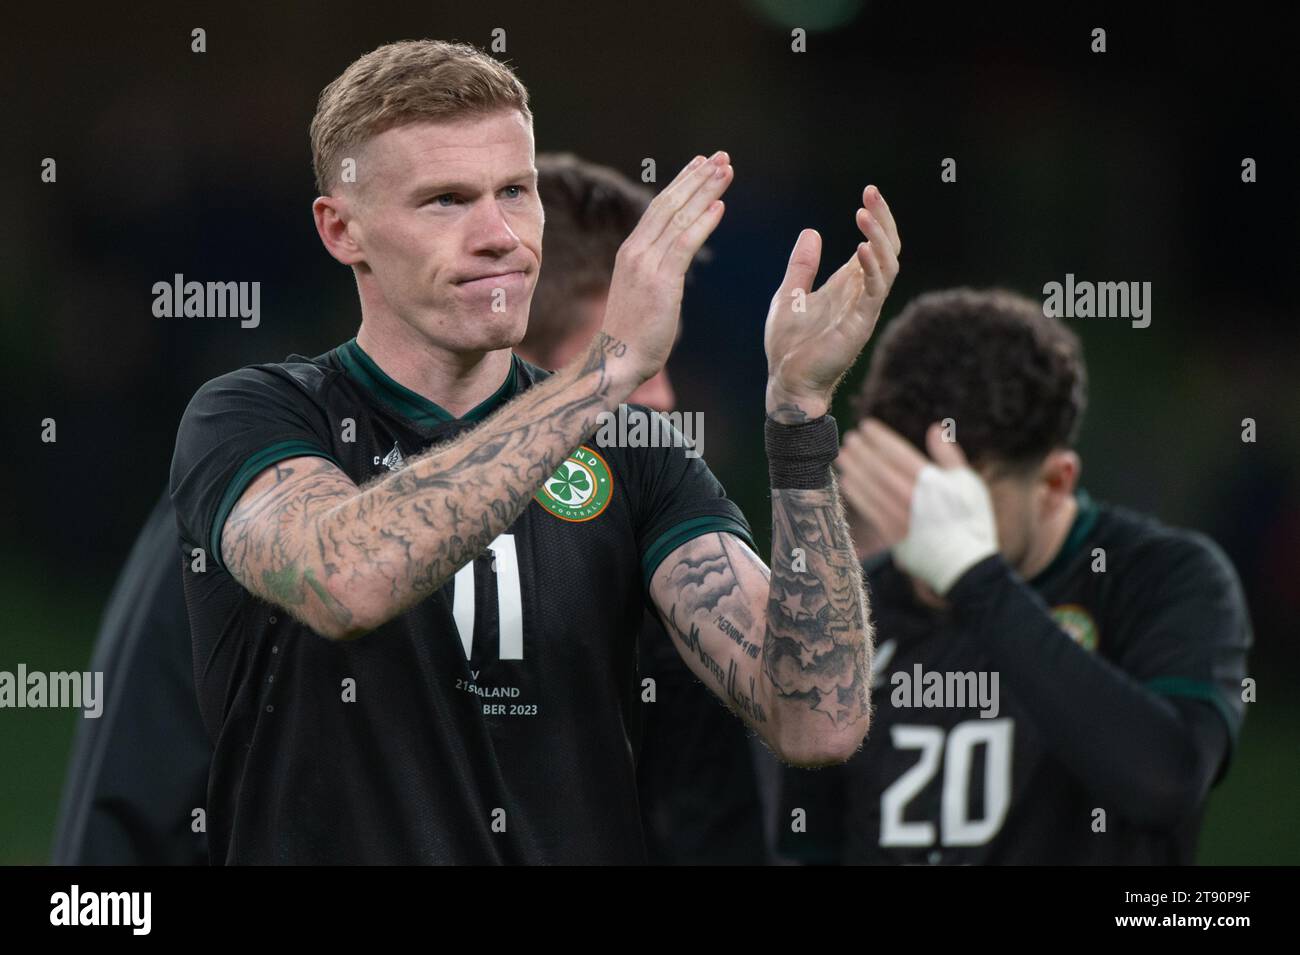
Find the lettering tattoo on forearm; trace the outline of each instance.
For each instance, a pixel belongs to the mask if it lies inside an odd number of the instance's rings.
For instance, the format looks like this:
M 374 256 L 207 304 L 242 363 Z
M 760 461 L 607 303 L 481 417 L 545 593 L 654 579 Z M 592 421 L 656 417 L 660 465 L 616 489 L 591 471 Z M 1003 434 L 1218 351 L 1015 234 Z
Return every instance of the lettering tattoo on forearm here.
M 457 570 L 476 557 L 524 511 L 535 492 L 567 456 L 596 429 L 598 414 L 609 406 L 613 385 L 606 358 L 626 352 L 626 344 L 601 332 L 580 364 L 566 369 L 527 391 L 464 435 L 409 460 L 406 468 L 358 487 L 322 459 L 305 475 L 290 467 L 277 468 L 274 487 L 241 502 L 230 515 L 223 534 L 222 554 L 233 574 L 263 596 L 293 611 L 315 595 L 330 618 L 347 629 L 359 615 L 347 596 L 352 593 L 383 596 L 383 619 L 390 619 L 444 584 Z
M 698 659 L 710 680 L 733 706 L 747 716 L 751 705 L 766 719 L 772 715 L 760 701 L 800 706 L 822 713 L 837 726 L 849 725 L 869 713 L 868 681 L 870 644 L 860 572 L 834 489 L 811 491 L 773 490 L 774 535 L 773 554 L 783 556 L 771 576 L 761 560 L 732 535 L 717 533 L 699 536 L 676 551 L 663 593 L 671 593 L 673 602 L 665 623 L 689 656 Z M 737 652 L 724 655 L 715 639 L 706 650 L 699 629 L 706 623 L 736 646 Z M 751 608 L 766 607 L 761 638 Z M 800 548 L 803 557 L 793 560 L 793 549 Z
M 746 676 L 733 657 L 728 655 L 725 666 L 705 649 L 701 640 L 698 625 L 688 620 L 685 632 L 677 620 L 677 608 L 674 604 L 670 609 L 668 622 L 673 633 L 682 643 L 687 654 L 693 655 L 699 660 L 733 709 L 753 725 L 767 722 L 767 714 L 759 701 L 755 677 L 752 672 Z
M 824 713 L 836 726 L 853 723 L 869 714 L 869 680 L 871 637 L 862 589 L 862 575 L 834 487 L 814 490 L 773 489 L 773 561 L 763 653 L 764 670 L 782 699 L 805 701 L 813 710 Z

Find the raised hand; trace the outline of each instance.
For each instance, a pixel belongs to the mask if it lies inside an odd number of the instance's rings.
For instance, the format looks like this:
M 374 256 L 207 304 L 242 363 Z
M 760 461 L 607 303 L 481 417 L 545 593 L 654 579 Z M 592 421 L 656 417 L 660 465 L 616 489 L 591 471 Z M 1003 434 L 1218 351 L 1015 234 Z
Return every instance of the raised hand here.
M 602 342 L 611 365 L 624 369 L 634 387 L 657 374 L 667 360 L 677 333 L 684 278 L 693 258 L 721 220 L 725 206 L 719 198 L 732 182 L 733 172 L 727 152 L 719 151 L 707 160 L 699 155 L 654 199 L 618 252 L 607 303 Z
M 926 433 L 927 458 L 903 437 L 876 419 L 867 419 L 845 435 L 838 464 L 840 491 L 892 550 L 896 564 L 942 596 L 967 569 L 998 550 L 995 514 L 986 484 L 970 466 L 959 444 L 945 440 L 941 424 L 931 424 Z
M 826 414 L 836 385 L 868 341 L 899 268 L 900 241 L 892 213 L 876 186 L 868 186 L 863 193 L 863 207 L 856 212 L 856 223 L 868 241 L 859 244 L 855 252 L 816 292 L 811 291 L 821 257 L 821 238 L 815 230 L 803 230 L 796 243 L 784 278 L 771 303 L 765 327 L 765 348 L 768 360 L 767 413 L 783 423 L 794 423 Z

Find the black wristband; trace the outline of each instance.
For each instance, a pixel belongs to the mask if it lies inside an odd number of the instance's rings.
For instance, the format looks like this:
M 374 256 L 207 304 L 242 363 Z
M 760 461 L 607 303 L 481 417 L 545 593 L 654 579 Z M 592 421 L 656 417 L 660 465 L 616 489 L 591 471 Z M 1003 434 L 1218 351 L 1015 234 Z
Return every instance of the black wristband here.
M 839 452 L 838 425 L 832 416 L 826 415 L 818 419 L 798 424 L 782 424 L 768 417 L 765 426 L 765 444 L 769 464 L 770 486 L 774 489 L 823 489 L 831 486 L 832 476 L 830 468 Z

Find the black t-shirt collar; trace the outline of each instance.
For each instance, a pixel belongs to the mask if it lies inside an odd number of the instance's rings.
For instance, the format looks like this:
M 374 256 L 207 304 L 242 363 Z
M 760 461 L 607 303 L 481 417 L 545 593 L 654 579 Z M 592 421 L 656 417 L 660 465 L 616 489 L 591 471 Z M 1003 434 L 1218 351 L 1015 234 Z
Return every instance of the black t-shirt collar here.
M 481 420 L 517 393 L 520 387 L 521 363 L 517 356 L 512 354 L 511 366 L 501 386 L 489 397 L 459 418 L 423 396 L 400 384 L 383 371 L 353 338 L 335 349 L 339 364 L 350 378 L 399 415 L 415 424 L 425 428 L 435 428 L 452 422 L 471 423 Z

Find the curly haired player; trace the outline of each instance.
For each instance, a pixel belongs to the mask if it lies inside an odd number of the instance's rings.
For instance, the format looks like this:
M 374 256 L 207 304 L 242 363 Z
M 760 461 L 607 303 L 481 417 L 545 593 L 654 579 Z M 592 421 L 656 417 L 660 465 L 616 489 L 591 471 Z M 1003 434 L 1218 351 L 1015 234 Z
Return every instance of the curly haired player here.
M 1225 768 L 1243 716 L 1242 683 L 1251 630 L 1237 577 L 1224 555 L 1209 539 L 1094 500 L 1077 487 L 1081 460 L 1073 448 L 1085 406 L 1085 369 L 1078 339 L 1036 303 L 1011 292 L 958 289 L 919 296 L 883 332 L 857 402 L 860 425 L 846 437 L 839 467 L 845 499 L 884 549 L 863 564 L 878 628 L 887 637 L 877 649 L 872 736 L 848 764 L 816 773 L 788 770 L 783 803 L 807 812 L 807 832 L 783 834 L 784 851 L 809 860 L 915 864 L 1119 864 L 1191 862 L 1208 790 Z

